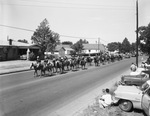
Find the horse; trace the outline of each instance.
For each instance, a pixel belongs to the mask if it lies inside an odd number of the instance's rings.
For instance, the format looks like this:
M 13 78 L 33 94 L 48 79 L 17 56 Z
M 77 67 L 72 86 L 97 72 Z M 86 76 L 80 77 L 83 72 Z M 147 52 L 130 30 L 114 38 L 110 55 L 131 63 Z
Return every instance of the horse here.
M 40 78 L 42 75 L 43 69 L 43 65 L 40 63 L 32 63 L 30 67 L 31 70 L 33 67 L 34 71 L 34 76 L 36 76 L 37 78 L 38 74 L 38 69 L 40 72 Z
M 112 53 L 110 57 L 112 63 L 113 62 L 115 61 L 115 57 Z
M 64 64 L 65 68 L 66 67 L 69 72 L 70 68 L 70 61 L 68 59 L 64 59 L 64 62 L 63 60 Z
M 59 68 L 59 72 L 62 73 L 63 73 L 64 69 L 64 65 L 63 61 L 60 60 L 56 60 L 55 65 L 56 73 L 58 73 L 58 70 Z
M 47 71 L 51 72 L 51 76 L 53 72 L 54 74 L 54 66 L 53 62 L 49 60 L 47 63 L 47 69 L 45 70 L 49 70 Z
M 99 60 L 98 56 L 95 56 L 94 59 L 95 66 L 98 66 L 99 64 Z
M 80 62 L 81 68 L 84 69 L 85 69 L 86 63 L 85 59 L 83 57 Z
M 100 57 L 100 64 L 101 62 L 104 66 L 105 62 L 105 58 L 104 54 L 101 54 Z
M 76 61 L 73 57 L 70 61 L 70 68 L 71 70 L 75 69 L 76 65 Z
M 86 60 L 86 61 L 91 67 L 92 63 L 91 65 L 93 59 L 91 57 L 87 57 Z

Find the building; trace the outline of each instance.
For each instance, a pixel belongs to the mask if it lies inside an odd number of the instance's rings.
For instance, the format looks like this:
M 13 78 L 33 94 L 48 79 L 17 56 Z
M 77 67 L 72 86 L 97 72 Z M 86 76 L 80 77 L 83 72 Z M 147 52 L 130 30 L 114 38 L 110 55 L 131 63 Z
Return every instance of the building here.
M 87 54 L 91 54 L 102 53 L 107 52 L 107 49 L 105 45 L 101 44 L 83 44 L 83 47 L 84 51 L 83 49 L 82 53 Z
M 37 54 L 39 51 L 40 49 L 41 48 L 36 45 L 25 43 L 20 42 L 12 40 L 12 39 L 7 40 L 9 41 L 1 41 L 0 46 L 0 61 L 13 60 L 21 59 L 20 58 L 20 56 L 25 55 L 26 55 L 27 59 L 29 58 L 29 53 L 33 52 L 33 53 Z
M 55 49 L 54 54 L 58 54 L 63 57 L 71 54 L 71 52 L 75 51 L 69 46 L 71 45 L 65 45 L 59 44 L 61 45 L 57 45 Z

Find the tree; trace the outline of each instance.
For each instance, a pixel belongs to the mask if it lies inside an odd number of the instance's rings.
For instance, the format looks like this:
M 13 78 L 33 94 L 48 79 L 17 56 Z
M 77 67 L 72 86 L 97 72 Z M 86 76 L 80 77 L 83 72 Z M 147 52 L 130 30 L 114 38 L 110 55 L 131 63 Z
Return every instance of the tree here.
M 138 32 L 140 36 L 139 37 L 140 43 L 140 47 L 141 51 L 150 55 L 150 24 L 149 22 L 148 26 L 143 26 L 139 27 L 138 31 L 139 30 Z
M 65 41 L 61 43 L 64 45 L 71 45 L 69 46 L 73 45 L 73 43 L 69 41 Z
M 19 39 L 18 42 L 27 43 L 28 43 L 28 41 L 24 39 L 23 40 Z
M 43 55 L 45 51 L 50 52 L 54 52 L 54 50 L 56 46 L 56 45 L 60 43 L 59 36 L 59 34 L 54 32 L 51 30 L 50 30 L 48 21 L 46 20 L 48 19 L 44 19 L 40 24 L 36 30 L 33 34 L 31 38 L 31 39 L 33 42 L 34 43 L 40 46 L 41 48 L 41 52 Z
M 131 46 L 131 51 L 134 53 L 136 50 L 136 43 L 132 43 Z
M 119 46 L 117 42 L 112 42 L 107 45 L 108 51 L 113 51 L 118 50 Z
M 89 43 L 86 39 L 82 40 L 81 38 L 82 43 L 84 44 L 88 44 Z
M 122 52 L 122 45 L 119 41 L 118 44 L 118 48 L 119 52 L 123 53 Z
M 130 43 L 127 38 L 125 38 L 122 43 L 122 52 L 127 53 L 125 52 L 130 52 L 131 48 L 129 47 L 131 47 Z
M 84 46 L 83 45 L 83 40 L 81 38 L 80 40 L 76 42 L 76 43 L 72 45 L 72 47 L 75 51 L 76 52 L 79 54 L 80 52 L 81 54 L 81 50 L 82 51 Z

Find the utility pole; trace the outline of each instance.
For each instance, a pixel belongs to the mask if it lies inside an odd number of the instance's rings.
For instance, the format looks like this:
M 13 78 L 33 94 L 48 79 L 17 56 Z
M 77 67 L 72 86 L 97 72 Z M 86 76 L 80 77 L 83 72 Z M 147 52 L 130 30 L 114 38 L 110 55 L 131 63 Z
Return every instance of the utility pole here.
M 138 68 L 138 47 L 139 43 L 138 36 L 138 0 L 136 0 L 136 64 Z
M 98 53 L 100 56 L 100 38 L 98 38 Z

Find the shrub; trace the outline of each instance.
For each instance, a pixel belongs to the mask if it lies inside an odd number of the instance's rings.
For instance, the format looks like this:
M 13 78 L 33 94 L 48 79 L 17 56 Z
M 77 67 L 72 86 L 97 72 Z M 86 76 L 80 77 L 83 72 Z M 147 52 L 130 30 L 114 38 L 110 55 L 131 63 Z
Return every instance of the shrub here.
M 29 60 L 33 61 L 34 59 L 35 61 L 36 57 L 34 53 L 32 51 L 29 55 Z

